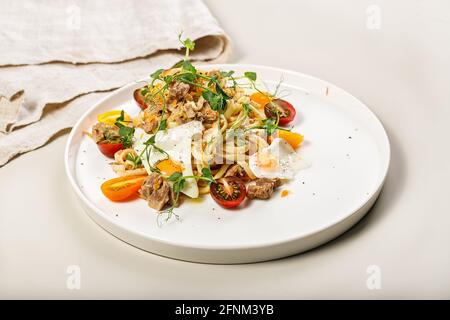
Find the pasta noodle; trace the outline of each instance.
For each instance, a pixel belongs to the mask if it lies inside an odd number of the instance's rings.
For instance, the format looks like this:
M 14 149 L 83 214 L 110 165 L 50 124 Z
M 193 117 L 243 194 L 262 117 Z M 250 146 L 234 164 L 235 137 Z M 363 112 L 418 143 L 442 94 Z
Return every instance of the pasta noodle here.
M 166 122 L 167 128 L 173 128 L 190 121 L 200 113 L 204 130 L 201 139 L 192 139 L 192 170 L 200 176 L 203 168 L 219 165 L 214 174 L 215 180 L 224 177 L 229 167 L 233 164 L 239 164 L 251 180 L 256 178 L 249 168 L 248 161 L 250 155 L 269 145 L 261 135 L 261 130 L 252 129 L 261 123 L 266 117 L 258 104 L 251 100 L 242 87 L 233 85 L 227 88 L 226 78 L 221 78 L 219 71 L 197 72 L 206 77 L 216 77 L 227 95 L 226 106 L 223 113 L 219 113 L 217 119 L 217 112 L 210 110 L 209 105 L 199 90 L 192 86 L 183 86 L 188 89 L 183 99 L 174 99 L 169 90 L 162 94 L 154 96 L 154 104 L 160 104 L 167 103 L 167 115 Z M 198 180 L 200 194 L 209 193 L 209 187 Z M 164 76 L 174 75 L 181 71 L 176 68 L 164 72 Z M 157 84 L 152 89 L 153 94 L 162 88 L 161 84 Z M 207 86 L 206 81 L 200 85 Z

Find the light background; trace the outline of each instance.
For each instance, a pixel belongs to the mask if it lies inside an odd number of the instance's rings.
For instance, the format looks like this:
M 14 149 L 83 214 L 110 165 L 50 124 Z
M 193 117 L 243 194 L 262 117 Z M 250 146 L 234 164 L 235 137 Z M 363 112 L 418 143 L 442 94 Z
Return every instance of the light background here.
M 450 298 L 450 142 L 450 1 L 355 1 L 281 1 L 207 0 L 207 4 L 234 42 L 234 53 L 230 62 L 270 65 L 309 74 L 337 84 L 368 104 L 385 125 L 392 144 L 392 163 L 385 187 L 373 210 L 355 227 L 334 241 L 307 253 L 276 261 L 249 265 L 205 265 L 177 261 L 150 254 L 125 244 L 102 230 L 82 212 L 65 176 L 63 162 L 63 152 L 67 135 L 60 136 L 43 148 L 19 157 L 0 170 L 0 298 L 312 298 Z M 381 269 L 381 290 L 369 290 L 366 285 L 367 267 L 375 264 Z M 81 269 L 81 290 L 68 290 L 66 268 L 70 265 L 79 265 Z M 366 27 L 368 5 L 378 5 L 381 11 L 381 29 L 371 30 Z

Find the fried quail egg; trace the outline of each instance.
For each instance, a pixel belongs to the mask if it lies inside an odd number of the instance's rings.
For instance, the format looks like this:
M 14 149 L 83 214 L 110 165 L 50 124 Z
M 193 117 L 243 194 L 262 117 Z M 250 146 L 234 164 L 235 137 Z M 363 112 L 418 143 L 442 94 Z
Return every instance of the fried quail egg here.
M 269 178 L 292 179 L 298 171 L 306 167 L 307 166 L 305 162 L 286 140 L 279 138 L 275 138 L 270 145 L 249 156 L 249 167 L 256 177 L 261 178 Z
M 161 150 L 150 147 L 141 156 L 143 165 L 148 173 L 151 174 L 151 167 L 155 167 L 159 169 L 164 176 L 169 176 L 175 172 L 180 172 L 185 176 L 189 176 L 193 175 L 191 160 L 191 152 L 192 138 L 197 134 L 201 134 L 203 127 L 201 122 L 197 121 L 190 122 L 164 131 L 160 131 L 156 133 L 154 145 Z M 145 133 L 142 129 L 136 128 L 134 136 L 134 148 L 137 154 L 141 154 L 146 147 L 145 143 L 152 135 Z M 186 179 L 185 185 L 181 192 L 192 198 L 197 198 L 199 195 L 198 185 L 194 179 Z

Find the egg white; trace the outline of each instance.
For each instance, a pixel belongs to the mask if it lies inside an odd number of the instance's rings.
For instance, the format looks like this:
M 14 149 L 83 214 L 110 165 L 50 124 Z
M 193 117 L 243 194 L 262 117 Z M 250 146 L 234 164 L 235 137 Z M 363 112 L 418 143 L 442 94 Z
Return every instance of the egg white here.
M 299 155 L 286 140 L 279 138 L 275 138 L 270 145 L 253 154 L 249 158 L 249 167 L 256 177 L 261 178 L 267 178 L 272 179 L 276 178 L 285 179 L 292 179 L 298 171 L 305 167 L 306 163 L 301 159 Z M 265 168 L 259 164 L 259 157 L 269 157 L 275 160 L 275 165 L 269 168 Z
M 155 145 L 165 151 L 169 155 L 170 159 L 180 163 L 183 167 L 183 176 L 189 176 L 193 175 L 191 160 L 191 148 L 193 135 L 201 134 L 203 127 L 201 121 L 192 121 L 177 127 L 158 132 L 155 137 Z M 166 158 L 166 155 L 151 148 L 149 153 L 144 152 L 142 156 L 142 161 L 145 168 L 148 173 L 151 174 L 150 166 L 155 166 L 157 162 Z M 136 128 L 134 136 L 134 143 L 133 148 L 139 155 L 145 149 L 145 143 L 151 136 L 139 128 Z M 198 185 L 194 179 L 186 179 L 185 185 L 181 192 L 192 198 L 197 198 L 199 195 Z

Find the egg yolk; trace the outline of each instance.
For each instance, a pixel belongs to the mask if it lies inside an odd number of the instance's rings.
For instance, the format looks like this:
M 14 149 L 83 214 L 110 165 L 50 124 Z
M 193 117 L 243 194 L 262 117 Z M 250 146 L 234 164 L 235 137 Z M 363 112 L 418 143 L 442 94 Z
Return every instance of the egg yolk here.
M 250 97 L 251 100 L 257 103 L 258 103 L 261 108 L 265 108 L 263 107 L 272 100 L 271 95 L 268 93 L 258 92 L 254 92 Z
M 259 153 L 258 156 L 258 166 L 267 170 L 273 170 L 278 167 L 278 160 L 273 154 L 267 153 Z
M 156 168 L 160 170 L 163 175 L 168 176 L 169 176 L 176 172 L 182 173 L 183 169 L 183 166 L 179 163 L 170 159 L 166 159 L 157 163 Z

